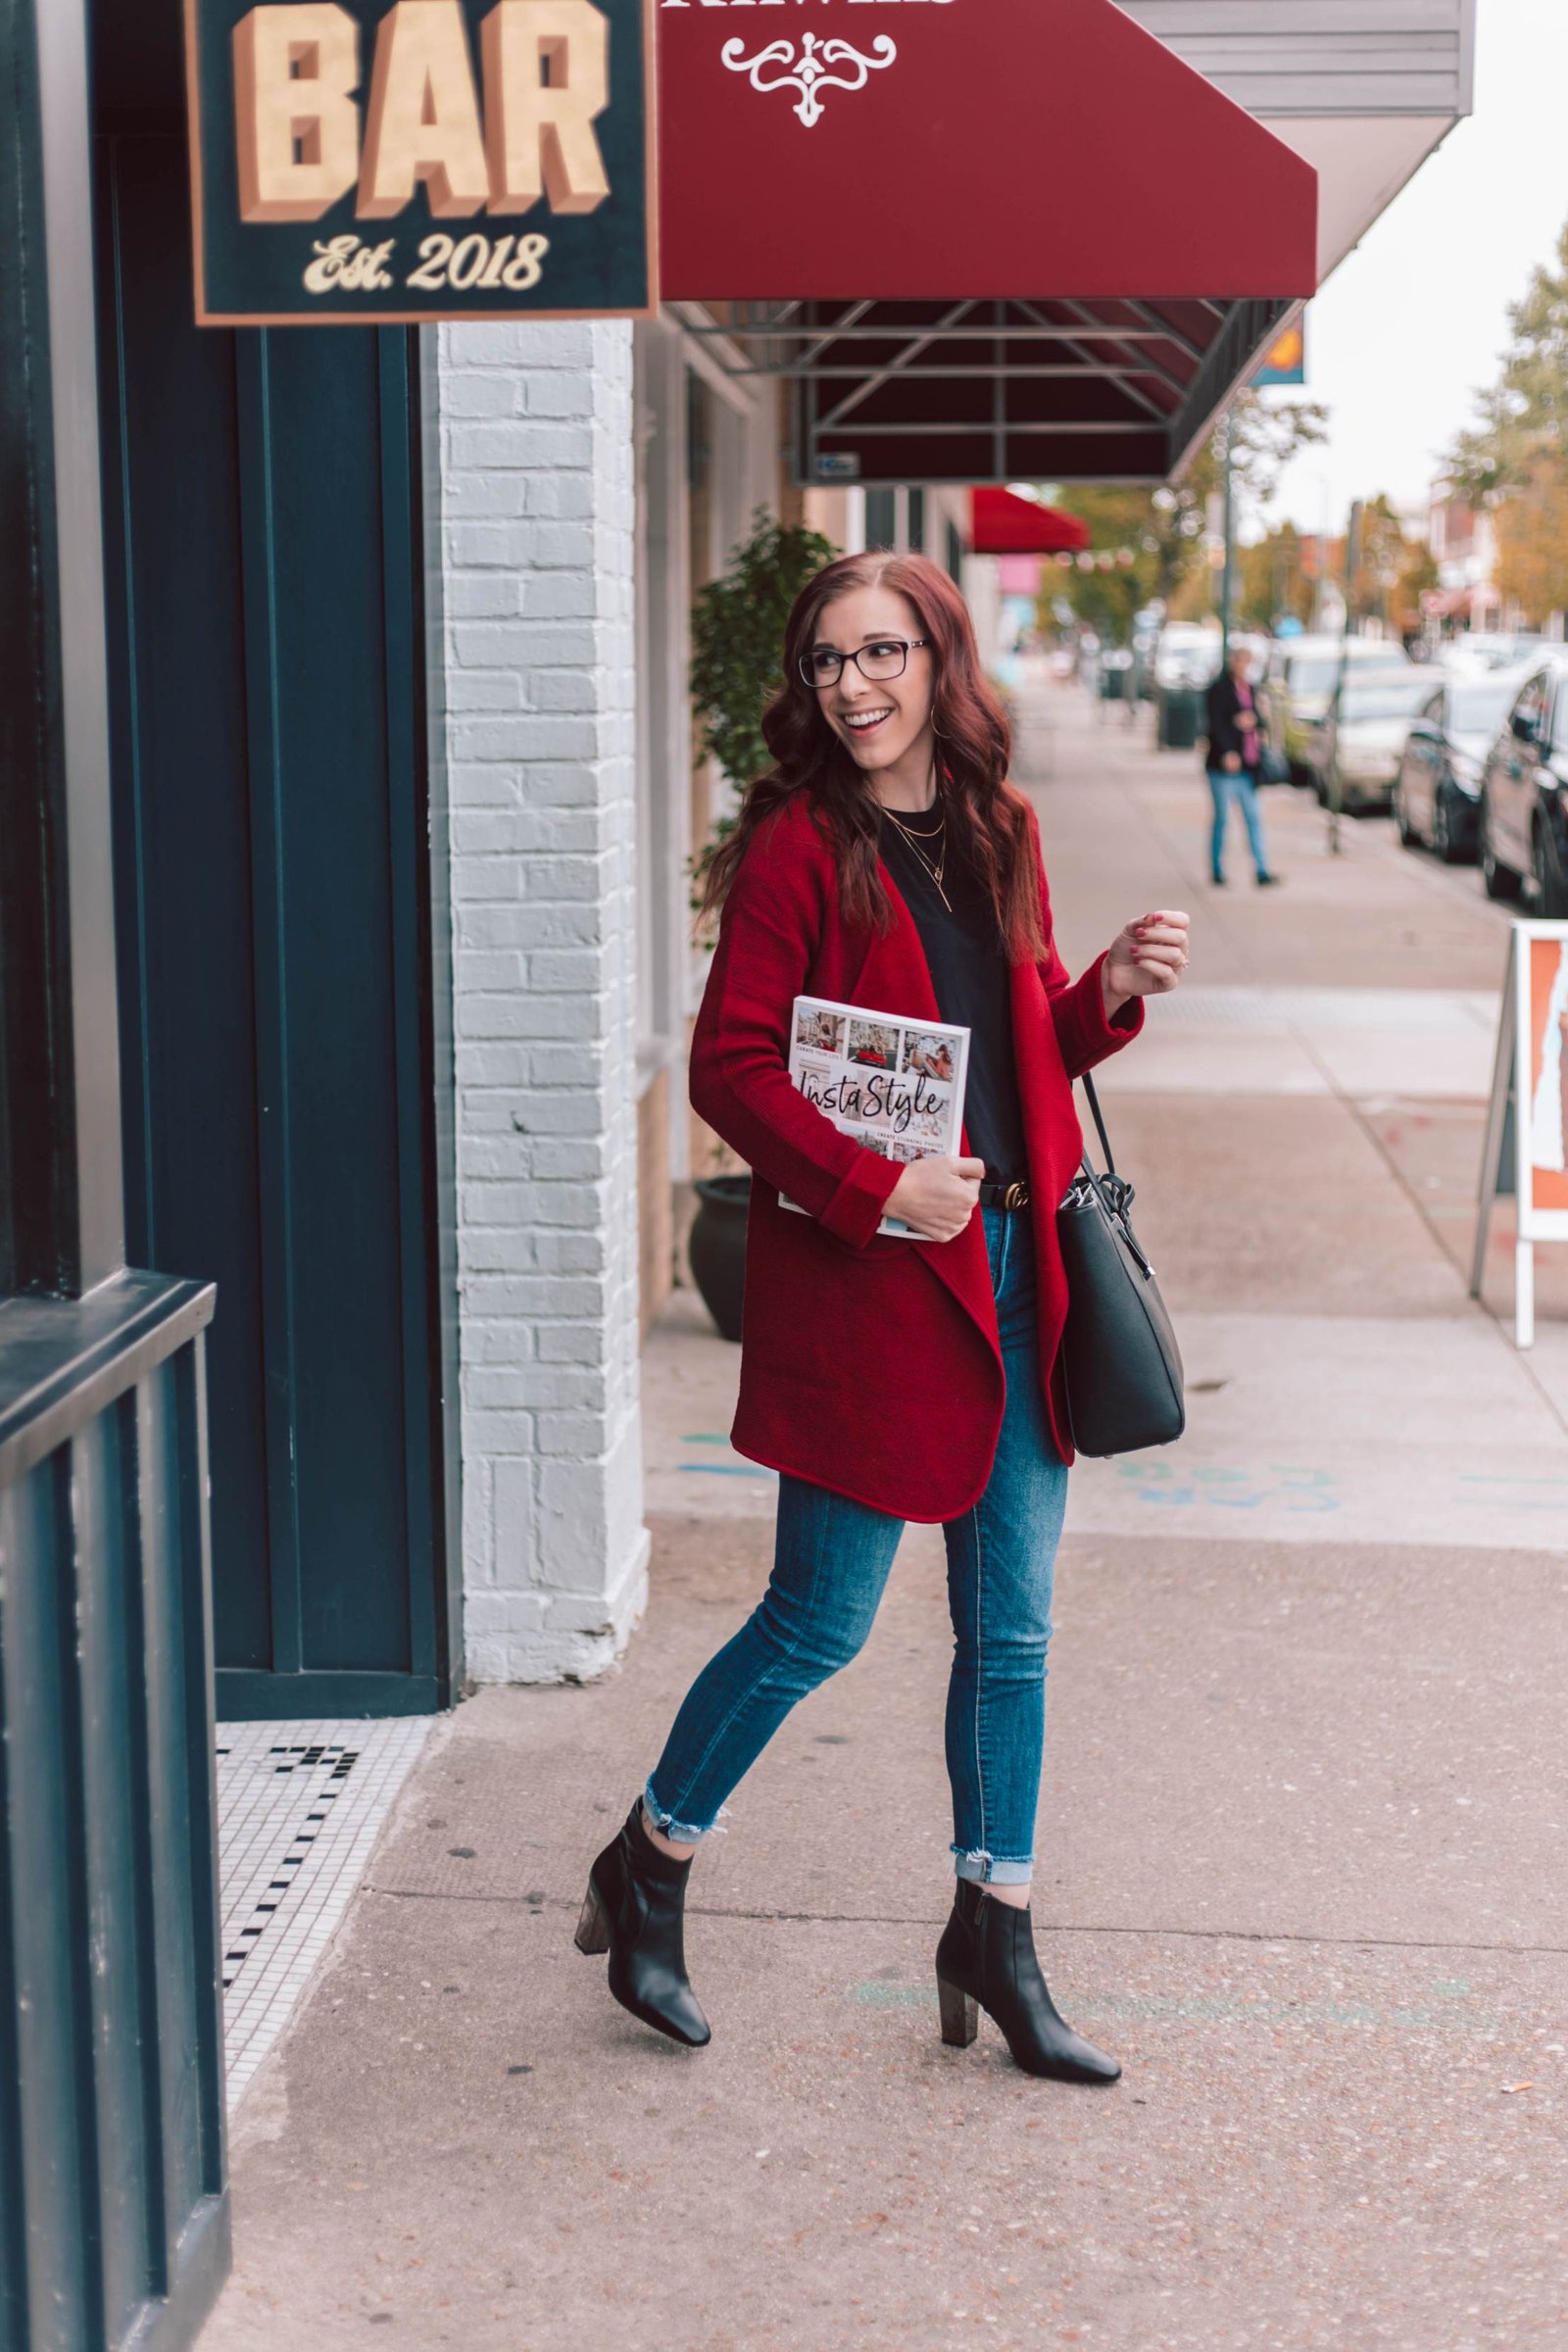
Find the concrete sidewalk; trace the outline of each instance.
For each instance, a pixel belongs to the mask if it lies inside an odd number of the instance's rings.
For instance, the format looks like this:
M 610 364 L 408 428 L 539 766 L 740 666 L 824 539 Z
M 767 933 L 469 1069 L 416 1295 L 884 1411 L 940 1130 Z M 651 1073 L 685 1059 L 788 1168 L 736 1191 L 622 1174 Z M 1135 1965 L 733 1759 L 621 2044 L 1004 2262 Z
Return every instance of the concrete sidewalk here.
M 404 2345 L 695 2352 L 1073 2344 L 1124 2352 L 1568 2346 L 1568 1929 L 1564 1893 L 1568 1253 L 1542 1252 L 1542 1345 L 1522 1359 L 1505 1334 L 1506 1218 L 1486 1313 L 1464 1296 L 1476 1160 L 1505 927 L 1469 877 L 1400 854 L 1385 825 L 1356 825 L 1331 864 L 1317 810 L 1288 792 L 1265 799 L 1282 891 L 1206 887 L 1201 778 L 1060 691 L 1026 710 L 1059 929 L 1075 967 L 1146 905 L 1189 905 L 1198 918 L 1191 996 L 1157 1011 L 1105 1089 L 1107 1114 L 1188 1356 L 1193 1426 L 1179 1449 L 1077 1470 L 1061 1564 L 1036 1914 L 1048 1972 L 1066 2014 L 1124 2057 L 1124 2082 L 1099 2095 L 1022 2078 L 989 2026 L 966 2054 L 939 2044 L 931 1959 L 949 1894 L 941 1717 L 949 1647 L 939 1536 L 912 1530 L 866 1653 L 796 1715 L 734 1800 L 728 1833 L 697 1866 L 688 1949 L 716 2038 L 699 2055 L 657 2041 L 617 2011 L 570 1941 L 587 1860 L 630 1802 L 689 1677 L 752 1605 L 767 1571 L 772 1482 L 727 1448 L 736 1357 L 681 1296 L 651 1342 L 645 1392 L 654 1598 L 622 1671 L 590 1688 L 484 1692 L 435 1734 L 307 2009 L 241 2107 L 234 2158 L 239 2263 L 203 2352 L 336 2352 L 375 2325 Z

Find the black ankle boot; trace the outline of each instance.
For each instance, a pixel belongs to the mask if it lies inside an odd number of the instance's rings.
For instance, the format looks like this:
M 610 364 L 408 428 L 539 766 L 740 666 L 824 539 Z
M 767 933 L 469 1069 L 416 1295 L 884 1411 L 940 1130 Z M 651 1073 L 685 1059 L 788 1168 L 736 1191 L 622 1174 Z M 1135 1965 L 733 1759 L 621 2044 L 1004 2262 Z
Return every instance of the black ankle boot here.
M 689 2046 L 701 2047 L 710 2039 L 710 2029 L 687 1980 L 683 1949 L 683 1904 L 690 1860 L 679 1861 L 658 1849 L 646 1834 L 639 1797 L 619 1834 L 592 1863 L 587 1892 L 575 1936 L 576 1948 L 589 1955 L 610 1951 L 608 1982 L 612 1996 L 642 2022 Z
M 939 1944 L 936 1963 L 943 2041 L 966 2048 L 977 2036 L 979 2009 L 983 2007 L 1002 2031 L 1017 2065 L 1028 2074 L 1083 2084 L 1108 2084 L 1120 2078 L 1120 2064 L 1072 2032 L 1055 2011 L 1036 1956 L 1029 1909 L 991 1899 L 977 1883 L 959 1879 L 953 1913 Z

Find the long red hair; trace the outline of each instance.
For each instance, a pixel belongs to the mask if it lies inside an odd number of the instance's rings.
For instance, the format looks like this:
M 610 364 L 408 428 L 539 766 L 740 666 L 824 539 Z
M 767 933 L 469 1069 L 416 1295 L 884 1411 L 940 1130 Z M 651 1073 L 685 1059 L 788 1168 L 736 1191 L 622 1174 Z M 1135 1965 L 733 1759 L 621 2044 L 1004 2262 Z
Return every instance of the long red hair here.
M 789 616 L 782 654 L 783 674 L 764 714 L 761 729 L 776 765 L 747 787 L 735 829 L 708 860 L 700 906 L 704 915 L 718 909 L 760 831 L 798 794 L 805 793 L 836 858 L 844 918 L 886 932 L 894 916 L 878 860 L 878 803 L 867 777 L 830 727 L 800 668 L 827 607 L 851 591 L 882 585 L 903 594 L 917 614 L 920 634 L 930 639 L 934 665 L 933 714 L 945 799 L 961 847 L 990 893 L 1008 956 L 1015 962 L 1040 959 L 1046 952 L 1028 805 L 1008 781 L 1012 734 L 1003 707 L 984 675 L 968 608 L 947 573 L 925 556 L 869 553 L 840 558 L 820 570 L 800 593 Z

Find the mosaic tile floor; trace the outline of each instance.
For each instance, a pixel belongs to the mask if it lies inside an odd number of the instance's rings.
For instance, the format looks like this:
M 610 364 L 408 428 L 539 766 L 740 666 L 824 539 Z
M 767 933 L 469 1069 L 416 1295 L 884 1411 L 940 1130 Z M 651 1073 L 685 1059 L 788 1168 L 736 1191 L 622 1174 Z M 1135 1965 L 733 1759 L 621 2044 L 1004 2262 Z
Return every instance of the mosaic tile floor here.
M 219 1724 L 217 1742 L 222 1968 L 228 2102 L 232 2110 L 284 2027 L 363 1879 L 376 1838 L 436 1719 L 429 1717 L 379 1721 L 299 1721 Z

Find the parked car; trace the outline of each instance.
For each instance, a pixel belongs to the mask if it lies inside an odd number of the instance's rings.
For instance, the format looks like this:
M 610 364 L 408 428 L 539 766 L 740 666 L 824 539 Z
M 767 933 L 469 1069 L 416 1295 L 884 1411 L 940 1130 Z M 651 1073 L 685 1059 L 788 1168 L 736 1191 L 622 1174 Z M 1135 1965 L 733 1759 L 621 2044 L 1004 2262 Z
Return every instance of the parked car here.
M 1549 656 L 1550 648 L 1547 640 L 1537 634 L 1518 632 L 1472 632 L 1463 633 L 1445 644 L 1440 657 L 1446 665 L 1481 667 L 1487 669 L 1518 668 L 1526 662 Z
M 1310 733 L 1318 798 L 1328 804 L 1329 781 L 1337 760 L 1341 782 L 1341 806 L 1348 813 L 1359 814 L 1386 811 L 1391 805 L 1412 717 L 1432 691 L 1431 673 L 1407 662 L 1402 668 L 1379 666 L 1357 661 L 1350 667 L 1323 721 Z
M 1206 687 L 1220 670 L 1220 635 L 1217 627 L 1195 623 L 1167 623 L 1161 630 L 1154 653 L 1153 677 L 1156 688 Z
M 1559 655 L 1532 669 L 1517 693 L 1484 767 L 1481 793 L 1480 857 L 1487 895 L 1496 901 L 1530 900 L 1535 912 L 1550 920 L 1568 916 L 1568 656 Z
M 1343 662 L 1348 667 L 1369 663 L 1382 669 L 1414 667 L 1398 644 L 1361 638 L 1307 634 L 1275 643 L 1266 682 L 1275 726 L 1291 769 L 1291 781 L 1302 788 L 1313 789 L 1319 781 L 1317 733 L 1328 716 Z
M 1478 855 L 1481 782 L 1487 758 L 1514 701 L 1523 673 L 1515 671 L 1460 670 L 1445 673 L 1419 708 L 1407 738 L 1393 801 L 1400 841 L 1407 847 L 1430 846 L 1446 863 L 1473 862 Z

